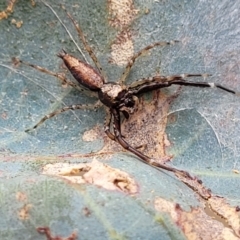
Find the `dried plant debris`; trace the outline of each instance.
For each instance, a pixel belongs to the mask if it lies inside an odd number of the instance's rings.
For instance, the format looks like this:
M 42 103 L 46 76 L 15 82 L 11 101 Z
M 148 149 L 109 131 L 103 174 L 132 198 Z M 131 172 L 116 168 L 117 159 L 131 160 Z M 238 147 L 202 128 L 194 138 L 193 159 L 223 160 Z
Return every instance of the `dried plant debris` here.
M 8 18 L 9 15 L 13 13 L 14 5 L 16 4 L 17 0 L 13 0 L 9 1 L 7 6 L 6 9 L 0 12 L 0 20 Z
M 63 237 L 57 236 L 53 237 L 51 231 L 49 227 L 38 227 L 37 230 L 40 234 L 45 234 L 45 235 L 47 238 L 47 240 L 77 240 L 77 234 L 78 233 L 74 232 L 68 237 Z
M 240 216 L 239 207 L 234 207 L 230 206 L 224 198 L 216 195 L 212 194 L 211 190 L 207 188 L 203 185 L 201 179 L 200 181 L 197 177 L 190 179 L 192 178 L 183 177 L 183 176 L 179 174 L 175 174 L 178 178 L 192 189 L 202 198 L 212 211 L 222 218 L 238 237 L 240 237 Z
M 236 235 L 240 237 L 240 216 L 239 207 L 234 207 L 230 206 L 224 198 L 217 196 L 212 196 L 208 201 L 209 207 L 226 221 L 231 228 L 233 229 L 236 234 Z
M 23 25 L 23 21 L 22 20 L 18 21 L 15 19 L 13 19 L 12 18 L 11 23 L 17 27 L 18 28 L 19 28 Z
M 17 1 L 18 0 L 9 0 L 5 2 L 8 2 L 8 4 L 5 9 L 5 10 L 0 11 L 0 20 L 5 19 L 7 19 L 9 16 L 10 15 L 13 13 L 15 5 L 16 5 Z M 35 5 L 35 1 L 33 0 L 31 0 L 31 4 L 34 8 Z M 20 20 L 21 26 L 22 24 Z M 17 24 L 16 26 L 18 27 Z
M 204 199 L 208 200 L 211 196 L 211 190 L 207 188 L 203 185 L 202 181 L 195 176 L 185 176 L 181 174 L 177 173 L 174 174 L 178 177 L 179 181 L 180 180 L 193 190 L 200 196 Z
M 160 212 L 164 212 L 169 213 L 173 221 L 182 231 L 186 238 L 190 240 L 198 240 L 202 239 L 207 240 L 234 240 L 239 239 L 239 233 L 227 227 L 221 222 L 215 219 L 207 214 L 203 207 L 191 207 L 191 211 L 186 211 L 181 208 L 179 204 L 175 204 L 171 202 L 161 198 L 157 198 L 155 201 L 155 209 Z
M 64 178 L 72 183 L 82 184 L 85 183 L 92 184 L 104 188 L 108 190 L 115 190 L 123 192 L 129 194 L 134 194 L 138 192 L 138 186 L 134 179 L 124 172 L 120 170 L 111 167 L 96 160 L 94 160 L 90 163 L 86 163 L 74 164 L 64 163 L 48 164 L 44 167 L 42 172 L 43 174 L 52 175 Z

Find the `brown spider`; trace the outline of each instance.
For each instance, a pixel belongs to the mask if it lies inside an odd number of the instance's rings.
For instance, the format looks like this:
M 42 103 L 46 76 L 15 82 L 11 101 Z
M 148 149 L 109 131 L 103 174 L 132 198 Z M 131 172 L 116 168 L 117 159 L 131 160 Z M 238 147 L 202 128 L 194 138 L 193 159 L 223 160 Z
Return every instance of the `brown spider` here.
M 156 76 L 148 78 L 144 78 L 136 81 L 128 85 L 124 83 L 136 59 L 145 52 L 157 46 L 164 46 L 172 44 L 179 41 L 163 42 L 157 42 L 147 46 L 133 56 L 129 61 L 118 83 L 112 82 L 106 82 L 102 69 L 96 57 L 91 48 L 88 44 L 81 29 L 69 13 L 66 12 L 74 25 L 83 44 L 96 66 L 97 70 L 87 63 L 80 60 L 69 54 L 64 50 L 60 53 L 58 55 L 63 61 L 75 79 L 84 87 L 93 92 L 97 93 L 99 100 L 93 105 L 84 105 L 80 104 L 68 106 L 50 113 L 41 119 L 33 128 L 26 130 L 26 132 L 36 128 L 46 120 L 58 114 L 69 110 L 84 109 L 94 109 L 104 104 L 107 108 L 108 115 L 105 121 L 105 125 L 104 130 L 109 138 L 117 142 L 125 149 L 133 153 L 139 157 L 141 161 L 152 166 L 170 171 L 183 176 L 191 178 L 188 172 L 177 169 L 158 162 L 145 155 L 141 152 L 127 143 L 121 132 L 121 113 L 126 119 L 133 113 L 138 101 L 138 98 L 140 94 L 167 87 L 174 85 L 183 85 L 185 86 L 218 88 L 231 93 L 236 94 L 238 93 L 219 84 L 204 82 L 197 82 L 187 81 L 186 78 L 191 77 L 206 77 L 210 75 L 206 74 L 189 74 L 166 76 Z M 38 66 L 19 60 L 22 63 L 56 77 L 63 82 L 65 82 L 74 87 L 79 89 L 79 86 L 61 75 Z M 52 8 L 47 3 L 43 2 L 43 3 L 52 10 L 54 14 L 58 17 Z

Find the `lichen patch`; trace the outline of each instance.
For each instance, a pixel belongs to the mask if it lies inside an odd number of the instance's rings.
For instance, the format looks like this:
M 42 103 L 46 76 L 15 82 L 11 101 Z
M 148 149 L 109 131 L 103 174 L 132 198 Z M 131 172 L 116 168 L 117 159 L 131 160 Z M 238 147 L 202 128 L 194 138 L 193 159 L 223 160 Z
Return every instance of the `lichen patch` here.
M 133 0 L 108 0 L 109 18 L 109 22 L 112 27 L 117 28 L 123 28 L 128 26 L 132 22 L 139 11 L 136 9 L 135 9 Z
M 111 48 L 111 58 L 110 62 L 120 66 L 126 65 L 129 59 L 133 56 L 134 52 L 132 37 L 132 33 L 130 27 L 131 23 L 135 18 L 139 11 L 135 9 L 134 5 L 133 0 L 108 0 L 109 20 L 109 25 L 114 28 L 115 28 L 119 31 L 115 39 L 112 43 Z
M 132 35 L 130 30 L 123 30 L 117 35 L 111 46 L 111 57 L 110 62 L 119 66 L 125 66 L 128 62 L 129 59 L 133 56 L 134 52 L 134 48 L 132 39 Z

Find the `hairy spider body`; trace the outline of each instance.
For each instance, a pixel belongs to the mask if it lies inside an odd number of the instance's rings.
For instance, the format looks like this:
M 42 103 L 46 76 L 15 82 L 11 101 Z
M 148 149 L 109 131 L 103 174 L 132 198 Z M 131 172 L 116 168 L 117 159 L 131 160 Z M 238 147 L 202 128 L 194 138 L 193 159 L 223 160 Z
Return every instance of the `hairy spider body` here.
M 97 70 L 87 63 L 63 51 L 57 55 L 62 59 L 74 78 L 83 86 L 93 92 L 97 93 L 99 101 L 92 105 L 86 105 L 78 104 L 69 106 L 53 112 L 47 115 L 43 118 L 31 129 L 25 131 L 29 131 L 36 128 L 46 120 L 58 114 L 69 110 L 82 109 L 95 109 L 103 104 L 107 107 L 108 111 L 104 129 L 109 138 L 117 142 L 125 149 L 133 153 L 139 157 L 141 161 L 157 168 L 160 168 L 191 178 L 188 172 L 176 169 L 176 168 L 162 164 L 155 160 L 145 155 L 138 150 L 127 143 L 121 133 L 121 112 L 127 119 L 132 112 L 133 113 L 137 105 L 139 95 L 144 93 L 173 85 L 180 85 L 198 87 L 207 87 L 211 88 L 215 87 L 234 94 L 238 94 L 237 92 L 217 84 L 205 82 L 197 82 L 187 81 L 186 78 L 191 77 L 206 77 L 210 75 L 206 74 L 189 74 L 166 76 L 155 76 L 138 80 L 128 85 L 124 84 L 127 77 L 131 69 L 137 58 L 147 51 L 157 46 L 164 46 L 173 44 L 180 41 L 161 42 L 157 42 L 147 46 L 133 56 L 129 61 L 118 83 L 107 82 L 101 67 L 90 46 L 88 45 L 81 29 L 68 12 L 67 14 L 73 23 L 78 33 L 81 40 L 97 68 Z M 19 60 L 22 63 L 46 73 L 53 76 L 57 77 L 60 81 L 65 82 L 74 87 L 79 88 L 79 86 L 70 81 L 60 74 L 52 72 L 48 70 L 38 66 Z M 46 6 L 50 8 L 53 13 L 59 18 L 55 11 L 47 3 L 43 2 Z M 65 26 L 61 21 L 61 25 Z
M 60 57 L 63 60 L 66 66 L 71 73 L 74 78 L 82 85 L 92 91 L 98 92 L 98 96 L 100 101 L 106 106 L 110 108 L 115 108 L 119 110 L 124 113 L 124 116 L 128 118 L 129 113 L 133 113 L 133 108 L 135 104 L 137 98 L 129 91 L 125 85 L 121 85 L 117 83 L 111 82 L 105 83 L 103 77 L 90 65 L 82 61 L 67 53 L 64 49 L 63 51 L 56 56 Z
M 135 104 L 137 103 L 138 95 L 144 93 L 162 88 L 168 87 L 172 85 L 179 85 L 199 87 L 207 87 L 212 88 L 216 87 L 224 90 L 231 93 L 236 94 L 236 92 L 221 85 L 213 83 L 203 82 L 196 82 L 186 81 L 184 78 L 190 77 L 209 76 L 208 74 L 187 74 L 167 76 L 157 76 L 144 79 L 138 80 L 129 85 L 120 84 L 113 82 L 105 83 L 104 78 L 90 65 L 82 61 L 67 53 L 63 49 L 63 52 L 56 55 L 63 59 L 66 66 L 74 78 L 82 85 L 92 91 L 96 91 L 98 94 L 99 100 L 106 106 L 110 108 L 114 108 L 125 114 L 123 115 L 127 118 L 129 117 L 128 113 L 133 113 Z

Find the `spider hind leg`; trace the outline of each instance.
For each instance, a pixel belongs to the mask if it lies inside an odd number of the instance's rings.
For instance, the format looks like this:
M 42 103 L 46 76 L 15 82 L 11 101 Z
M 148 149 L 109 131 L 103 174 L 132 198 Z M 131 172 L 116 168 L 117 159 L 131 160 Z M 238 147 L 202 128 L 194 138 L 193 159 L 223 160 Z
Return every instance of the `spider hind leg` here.
M 107 124 L 109 124 L 110 126 L 112 116 L 113 118 L 113 126 L 114 134 L 110 132 L 110 129 L 108 125 L 105 129 L 105 131 L 110 138 L 115 141 L 119 143 L 122 147 L 128 151 L 132 152 L 134 154 L 139 157 L 140 161 L 141 161 L 146 164 L 154 167 L 159 170 L 160 169 L 164 169 L 168 171 L 172 172 L 178 175 L 191 179 L 193 179 L 188 172 L 160 163 L 150 158 L 139 151 L 135 148 L 128 144 L 126 140 L 123 137 L 121 133 L 120 122 L 120 113 L 115 109 L 111 109 L 111 115 L 112 115 L 108 120 Z

